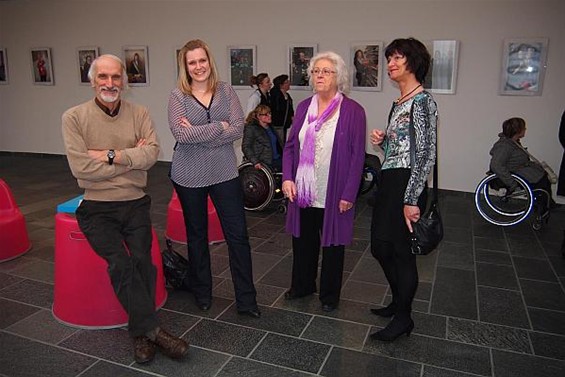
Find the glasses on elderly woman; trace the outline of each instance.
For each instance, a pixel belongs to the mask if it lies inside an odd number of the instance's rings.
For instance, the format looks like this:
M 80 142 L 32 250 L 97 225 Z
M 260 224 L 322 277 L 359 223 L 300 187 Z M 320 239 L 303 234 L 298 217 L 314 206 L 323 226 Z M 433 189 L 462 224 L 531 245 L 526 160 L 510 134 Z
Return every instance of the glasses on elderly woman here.
M 336 73 L 336 71 L 332 70 L 331 70 L 328 68 L 318 69 L 320 68 L 315 68 L 310 72 L 314 75 L 317 76 L 321 74 L 323 76 L 327 77 L 331 75 L 332 73 Z
M 273 114 L 270 112 L 266 112 L 268 113 L 260 113 L 259 116 L 270 116 Z

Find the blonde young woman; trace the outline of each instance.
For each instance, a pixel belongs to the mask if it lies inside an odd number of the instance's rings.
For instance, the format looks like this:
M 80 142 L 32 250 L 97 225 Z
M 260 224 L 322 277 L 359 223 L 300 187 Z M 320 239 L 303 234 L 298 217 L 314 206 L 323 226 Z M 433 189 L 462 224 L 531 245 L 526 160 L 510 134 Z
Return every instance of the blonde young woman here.
M 256 303 L 256 292 L 253 282 L 251 257 L 244 209 L 242 188 L 238 176 L 237 163 L 233 142 L 243 136 L 243 113 L 237 95 L 231 86 L 219 80 L 213 57 L 207 44 L 200 40 L 190 40 L 179 52 L 179 75 L 177 87 L 171 93 L 168 106 L 169 126 L 176 141 L 172 161 L 170 176 L 182 207 L 189 241 L 188 252 L 190 287 L 199 308 L 204 311 L 209 310 L 212 302 L 212 278 L 207 235 L 207 198 L 210 197 L 217 211 L 228 247 L 230 268 L 235 294 L 237 310 L 240 314 L 258 318 L 261 314 Z

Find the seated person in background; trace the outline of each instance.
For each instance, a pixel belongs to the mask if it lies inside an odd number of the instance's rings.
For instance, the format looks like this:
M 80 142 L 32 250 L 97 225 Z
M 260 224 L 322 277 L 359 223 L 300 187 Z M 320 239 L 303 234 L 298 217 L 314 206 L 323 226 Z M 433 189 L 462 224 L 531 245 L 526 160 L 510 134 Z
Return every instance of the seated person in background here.
M 242 149 L 245 159 L 253 164 L 257 169 L 261 169 L 264 164 L 273 170 L 278 171 L 282 171 L 282 144 L 278 135 L 271 124 L 271 111 L 269 107 L 265 105 L 258 105 L 254 110 L 249 113 L 246 119 L 242 144 Z
M 531 160 L 529 155 L 521 144 L 520 139 L 524 137 L 526 132 L 526 123 L 524 119 L 520 118 L 510 118 L 503 122 L 502 128 L 503 132 L 498 135 L 499 139 L 493 146 L 490 152 L 491 156 L 490 168 L 511 192 L 517 188 L 517 183 L 511 178 L 511 173 L 516 174 L 528 181 L 532 189 L 541 189 L 547 192 L 550 200 L 552 200 L 551 185 L 546 172 L 542 166 L 536 162 Z M 549 203 L 544 199 L 546 201 L 541 208 L 547 213 Z

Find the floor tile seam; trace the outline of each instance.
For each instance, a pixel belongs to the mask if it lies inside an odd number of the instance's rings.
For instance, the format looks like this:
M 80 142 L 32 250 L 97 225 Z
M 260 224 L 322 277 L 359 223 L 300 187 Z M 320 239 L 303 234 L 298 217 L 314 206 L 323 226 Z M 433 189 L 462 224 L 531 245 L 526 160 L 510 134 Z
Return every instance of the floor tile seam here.
M 322 372 L 324 367 L 329 359 L 332 352 L 334 348 L 333 344 L 328 350 L 324 358 L 324 359 L 320 365 L 316 374 L 317 375 L 321 375 Z
M 46 310 L 52 310 L 52 305 L 48 308 L 41 306 L 18 300 L 7 297 L 1 295 L 2 293 L 1 289 L 0 292 L 0 299 L 2 299 L 10 301 L 14 303 L 20 304 L 36 308 Z
M 466 371 L 463 371 L 455 369 L 442 366 L 433 365 L 428 363 L 422 362 L 421 364 L 423 368 L 421 369 L 423 369 L 422 373 L 423 373 L 426 366 L 454 372 L 458 373 L 465 373 L 465 377 L 469 376 L 474 377 L 489 377 L 494 376 L 493 372 L 493 368 L 491 368 L 492 370 L 491 375 L 487 376 L 482 375 Z M 492 365 L 492 359 L 490 365 Z
M 434 295 L 436 281 L 437 279 L 437 273 L 439 262 L 439 258 L 442 252 L 443 252 L 440 248 L 436 254 L 435 262 L 433 268 L 433 275 L 430 288 L 430 294 L 428 304 L 428 308 L 427 313 L 431 313 L 432 304 Z
M 530 308 L 538 310 L 542 310 L 549 311 L 561 314 L 565 314 L 565 310 L 560 310 L 548 308 L 540 307 L 539 306 L 527 305 L 526 308 L 527 311 Z
M 43 345 L 53 347 L 63 351 L 65 351 L 84 356 L 97 360 L 100 360 L 114 363 L 114 364 L 122 366 L 126 364 L 117 363 L 99 356 L 92 355 L 87 353 L 70 348 L 67 348 L 59 344 L 54 343 L 50 343 L 39 339 L 27 337 L 27 336 L 3 329 L 0 329 L 0 333 L 4 333 L 12 335 L 35 343 L 39 343 Z
M 214 377 L 215 377 L 219 376 L 223 369 L 233 360 L 234 356 L 230 356 L 232 357 L 228 357 L 225 361 L 216 372 L 213 376 Z
M 563 359 L 552 358 L 550 357 L 539 355 L 534 354 L 536 353 L 528 354 L 522 353 L 511 350 L 504 350 L 496 349 L 492 348 L 492 351 L 498 351 L 512 353 L 512 354 L 524 357 L 530 357 L 542 359 L 548 361 L 556 361 L 560 363 L 565 367 L 565 360 Z
M 16 277 L 26 280 L 28 280 L 33 282 L 47 284 L 53 286 L 53 288 L 55 284 L 53 279 L 53 281 L 47 281 L 29 277 L 30 276 L 26 276 L 18 275 L 10 273 L 10 275 Z M 3 290 L 0 290 L 0 294 L 2 291 Z M 23 282 L 18 282 L 21 283 Z
M 521 331 L 527 332 L 532 331 L 531 327 L 530 329 L 519 327 L 511 326 L 509 325 L 492 322 L 483 321 L 479 320 L 475 320 L 464 318 L 459 317 L 447 316 L 448 323 L 451 320 L 466 322 L 471 322 L 476 323 L 479 325 L 492 325 L 497 327 L 501 327 Z
M 380 286 L 389 288 L 388 282 L 387 284 L 385 284 L 377 283 L 360 280 L 359 279 L 349 278 L 348 281 L 359 283 L 367 284 L 373 286 Z M 350 274 L 353 274 L 353 272 L 350 272 Z
M 286 370 L 308 375 L 311 376 L 318 376 L 317 374 L 313 374 L 309 372 L 303 370 L 295 369 L 290 367 L 277 364 L 270 363 L 262 360 L 259 360 L 248 357 L 243 357 L 236 355 L 231 355 L 233 356 L 229 359 L 231 360 L 236 358 L 241 359 L 252 361 L 257 363 L 274 367 L 279 368 Z
M 550 284 L 558 286 L 561 288 L 561 284 L 559 280 L 561 279 L 557 278 L 556 281 L 538 280 L 540 279 L 524 278 L 525 277 L 520 278 L 518 275 L 517 278 L 519 281 L 522 280 L 531 282 L 542 283 Z
M 192 330 L 206 318 L 201 317 L 197 319 L 197 321 L 190 326 L 182 333 L 177 337 L 181 338 L 186 337 L 189 333 Z
M 564 341 L 565 339 L 565 334 L 555 333 L 548 332 L 546 331 L 542 331 L 534 329 L 530 330 L 527 331 L 530 333 L 535 333 L 544 335 L 555 336 L 559 338 L 563 338 Z

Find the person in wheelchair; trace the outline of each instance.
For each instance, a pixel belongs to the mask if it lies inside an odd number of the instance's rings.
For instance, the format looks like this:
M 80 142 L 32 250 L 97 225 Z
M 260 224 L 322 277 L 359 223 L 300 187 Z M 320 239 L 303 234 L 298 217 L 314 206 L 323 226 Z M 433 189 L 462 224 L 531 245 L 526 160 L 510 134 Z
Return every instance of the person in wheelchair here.
M 504 121 L 502 125 L 502 133 L 499 134 L 499 139 L 493 146 L 490 152 L 491 158 L 490 165 L 490 169 L 502 182 L 506 186 L 508 195 L 517 189 L 518 185 L 517 181 L 512 178 L 511 174 L 513 173 L 525 179 L 533 190 L 541 194 L 536 196 L 535 211 L 536 209 L 543 219 L 549 217 L 549 209 L 552 199 L 551 184 L 543 167 L 538 163 L 531 160 L 529 154 L 521 144 L 520 139 L 524 137 L 526 132 L 526 122 L 523 118 L 514 117 Z
M 242 144 L 242 151 L 244 155 L 244 160 L 251 162 L 257 169 L 261 169 L 265 165 L 274 172 L 280 172 L 282 169 L 282 143 L 277 133 L 272 126 L 271 111 L 269 107 L 265 105 L 258 105 L 254 110 L 249 113 L 247 117 Z

